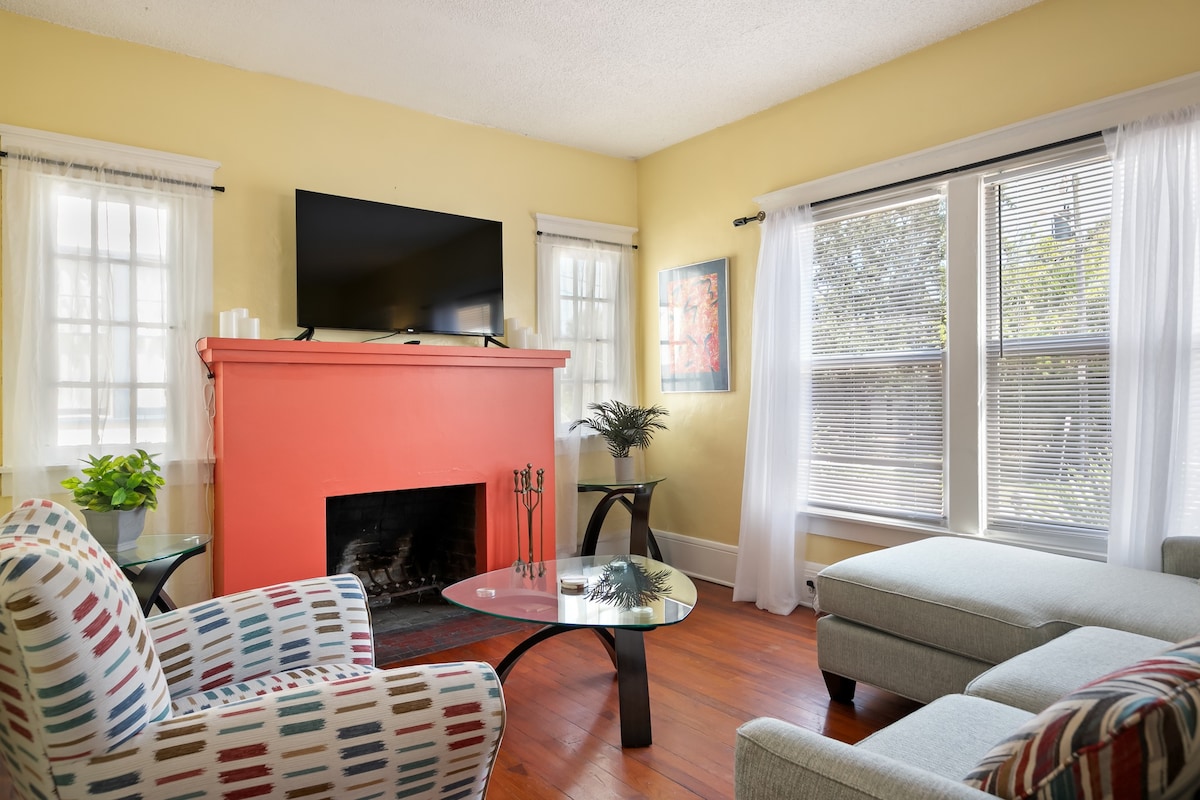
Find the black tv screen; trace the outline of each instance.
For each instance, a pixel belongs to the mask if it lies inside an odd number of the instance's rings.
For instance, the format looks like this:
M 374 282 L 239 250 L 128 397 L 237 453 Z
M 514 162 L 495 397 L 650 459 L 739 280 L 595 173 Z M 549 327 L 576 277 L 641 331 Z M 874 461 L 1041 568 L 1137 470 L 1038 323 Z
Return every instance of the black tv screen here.
M 299 327 L 498 336 L 503 333 L 503 267 L 501 222 L 296 189 L 297 319 Z

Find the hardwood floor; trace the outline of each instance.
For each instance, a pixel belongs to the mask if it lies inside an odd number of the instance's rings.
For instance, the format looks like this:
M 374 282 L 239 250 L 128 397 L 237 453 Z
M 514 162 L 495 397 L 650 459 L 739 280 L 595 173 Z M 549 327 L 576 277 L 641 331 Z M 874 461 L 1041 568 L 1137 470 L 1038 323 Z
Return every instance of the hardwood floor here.
M 598 639 L 586 631 L 571 632 L 540 643 L 521 658 L 504 685 L 508 722 L 487 800 L 596 800 L 612 798 L 702 798 L 712 800 L 733 797 L 733 752 L 736 727 L 757 716 L 773 716 L 851 743 L 918 708 L 916 703 L 861 685 L 853 707 L 830 702 L 816 663 L 815 621 L 811 610 L 801 608 L 787 618 L 765 613 L 746 603 L 732 603 L 730 588 L 698 581 L 699 603 L 687 621 L 646 634 L 654 745 L 626 751 L 620 747 L 615 672 Z M 422 662 L 476 659 L 496 664 L 527 634 L 517 632 L 415 659 Z M 16 797 L 0 767 L 0 798 Z
M 831 703 L 816 663 L 815 622 L 812 610 L 801 608 L 786 618 L 762 612 L 749 603 L 733 603 L 730 588 L 698 581 L 699 602 L 687 621 L 646 634 L 654 744 L 647 748 L 623 750 L 620 746 L 616 675 L 598 639 L 586 631 L 567 633 L 540 643 L 521 658 L 504 684 L 508 723 L 487 798 L 491 800 L 596 800 L 600 798 L 732 798 L 734 732 L 741 723 L 759 716 L 773 716 L 851 743 L 916 709 L 917 703 L 862 685 L 853 706 Z M 496 664 L 527 634 L 513 633 L 416 660 L 481 660 Z

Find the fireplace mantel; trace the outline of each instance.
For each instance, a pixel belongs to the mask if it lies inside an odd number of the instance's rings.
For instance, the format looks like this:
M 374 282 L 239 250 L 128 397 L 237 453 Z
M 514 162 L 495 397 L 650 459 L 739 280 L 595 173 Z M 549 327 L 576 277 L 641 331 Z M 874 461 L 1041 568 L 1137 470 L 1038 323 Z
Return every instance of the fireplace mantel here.
M 554 496 L 553 369 L 564 366 L 569 352 L 472 347 L 208 338 L 200 342 L 200 354 L 213 376 L 215 388 L 214 426 L 215 484 L 214 590 L 219 594 L 325 573 L 325 503 L 329 496 L 465 484 L 482 487 L 481 528 L 477 545 L 480 570 L 496 569 L 514 562 L 517 552 L 513 471 L 529 464 L 546 469 L 544 507 L 546 553 L 554 551 Z

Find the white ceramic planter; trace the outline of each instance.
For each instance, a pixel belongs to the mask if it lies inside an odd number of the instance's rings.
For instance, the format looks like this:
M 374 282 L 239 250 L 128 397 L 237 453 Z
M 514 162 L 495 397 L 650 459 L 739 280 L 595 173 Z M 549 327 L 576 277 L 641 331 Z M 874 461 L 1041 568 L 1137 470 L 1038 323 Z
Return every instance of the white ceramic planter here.
M 636 471 L 633 456 L 618 458 L 614 458 L 614 469 L 615 479 L 617 483 L 624 483 L 634 481 Z

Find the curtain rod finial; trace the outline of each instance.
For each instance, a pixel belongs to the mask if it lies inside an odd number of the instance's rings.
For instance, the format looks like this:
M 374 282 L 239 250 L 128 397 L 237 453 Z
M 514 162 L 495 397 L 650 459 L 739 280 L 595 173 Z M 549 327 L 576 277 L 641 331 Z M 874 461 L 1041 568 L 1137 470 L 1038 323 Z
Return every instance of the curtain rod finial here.
M 752 216 L 739 218 L 733 220 L 733 226 L 738 227 L 743 226 L 750 222 L 756 221 L 761 223 L 765 218 L 765 211 L 760 210 L 758 213 Z

